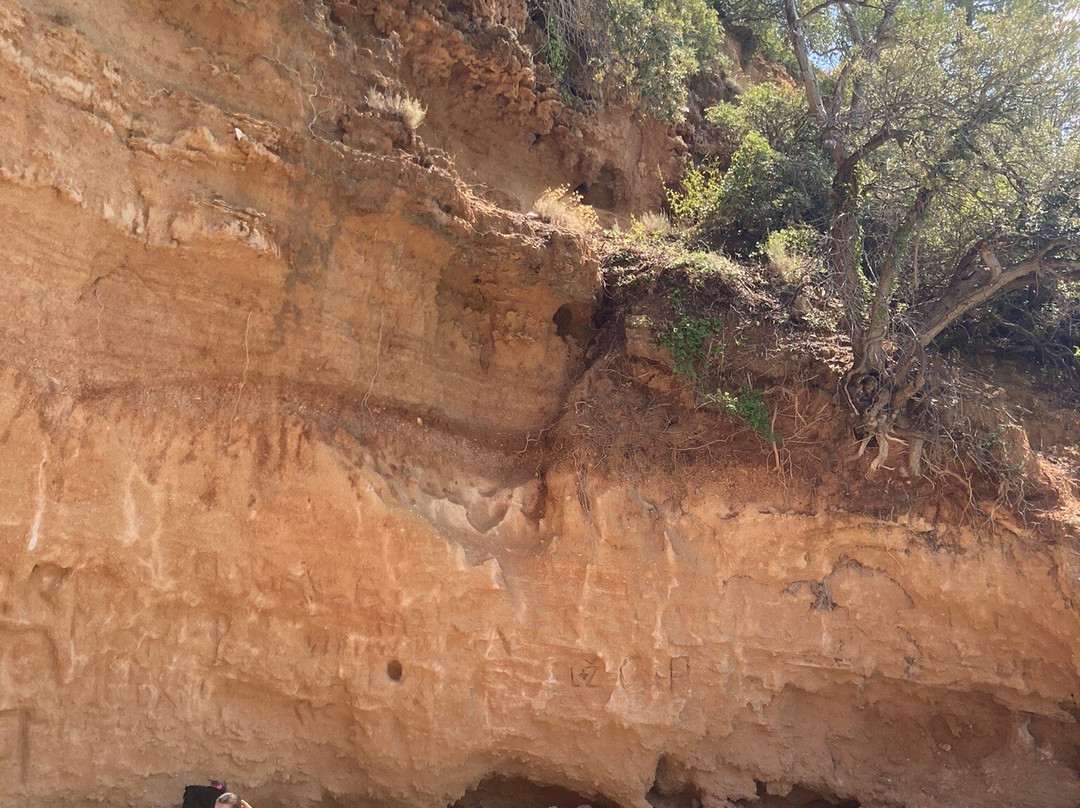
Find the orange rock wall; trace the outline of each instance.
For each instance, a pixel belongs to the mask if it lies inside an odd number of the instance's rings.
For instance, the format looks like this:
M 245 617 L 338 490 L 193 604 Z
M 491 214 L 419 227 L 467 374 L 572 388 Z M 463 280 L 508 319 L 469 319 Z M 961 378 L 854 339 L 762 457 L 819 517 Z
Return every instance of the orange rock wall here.
M 528 779 L 634 808 L 688 794 L 686 806 L 792 799 L 792 788 L 873 806 L 1074 806 L 1080 798 L 1078 715 L 1080 553 L 1032 535 L 997 537 L 909 520 L 872 521 L 751 464 L 705 479 L 604 475 L 568 456 L 549 462 L 537 448 L 584 364 L 578 335 L 599 299 L 598 263 L 583 240 L 498 208 L 456 174 L 450 157 L 426 150 L 360 108 L 366 85 L 420 71 L 410 60 L 410 5 L 334 8 L 314 2 L 0 1 L 0 498 L 0 806 L 176 805 L 184 784 L 223 776 L 258 805 L 446 805 L 493 774 Z M 522 27 L 520 6 L 484 6 L 487 24 Z M 445 45 L 451 65 L 468 62 L 469 33 Z M 525 170 L 500 193 L 544 184 Z M 510 103 L 480 89 L 481 107 Z

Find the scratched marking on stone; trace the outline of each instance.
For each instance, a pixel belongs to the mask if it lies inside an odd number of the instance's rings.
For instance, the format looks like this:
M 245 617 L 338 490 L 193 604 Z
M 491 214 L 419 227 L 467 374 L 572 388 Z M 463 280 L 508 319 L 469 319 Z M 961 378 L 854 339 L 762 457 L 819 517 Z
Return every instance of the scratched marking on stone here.
M 598 675 L 601 670 L 596 664 L 592 663 L 570 665 L 570 681 L 573 687 L 579 687 L 594 688 L 599 687 Z
M 44 448 L 42 458 L 38 472 L 37 485 L 36 508 L 28 534 L 28 550 L 33 551 L 38 545 L 41 524 L 45 509 L 46 499 L 46 475 L 45 468 L 49 461 L 48 449 Z
M 686 691 L 689 683 L 690 661 L 688 657 L 673 657 L 670 661 L 669 665 L 670 679 L 670 688 L 673 693 L 681 693 Z

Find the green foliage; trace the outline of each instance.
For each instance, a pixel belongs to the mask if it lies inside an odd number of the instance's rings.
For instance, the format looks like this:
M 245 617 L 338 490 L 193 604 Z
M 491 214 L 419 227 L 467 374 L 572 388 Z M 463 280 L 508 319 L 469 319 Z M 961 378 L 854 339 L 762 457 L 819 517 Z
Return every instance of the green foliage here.
M 735 153 L 720 185 L 719 217 L 713 226 L 724 228 L 731 233 L 745 232 L 755 243 L 767 231 L 781 222 L 785 209 L 789 206 L 791 190 L 783 181 L 782 156 L 771 147 L 765 137 L 753 130 L 744 139 Z
M 719 388 L 706 398 L 705 404 L 716 408 L 728 415 L 739 420 L 757 434 L 762 441 L 768 444 L 777 443 L 783 438 L 772 430 L 772 416 L 764 400 L 762 390 L 743 386 L 734 394 Z
M 706 117 L 716 128 L 723 146 L 720 152 L 731 154 L 725 166 L 720 160 L 687 168 L 681 190 L 669 192 L 669 205 L 682 223 L 695 227 L 712 243 L 723 243 L 740 254 L 751 255 L 770 231 L 789 225 L 805 223 L 822 224 L 826 218 L 829 172 L 827 159 L 817 143 L 816 133 L 799 93 L 791 88 L 761 83 L 740 96 L 737 103 L 723 103 L 707 109 Z
M 813 121 L 806 111 L 805 100 L 799 91 L 789 86 L 769 83 L 760 83 L 738 96 L 736 102 L 721 103 L 706 110 L 706 118 L 716 125 L 730 129 L 739 141 L 753 130 L 765 137 L 771 147 L 793 158 L 808 150 L 817 153 L 821 152 L 816 143 L 816 129 Z
M 705 112 L 706 120 L 716 127 L 721 138 L 728 146 L 729 150 L 733 151 L 752 130 L 744 112 L 738 105 L 731 103 L 724 103 L 708 108 Z
M 552 0 L 540 0 L 539 5 L 543 12 L 541 16 L 544 34 L 540 48 L 540 53 L 555 77 L 562 85 L 566 82 L 569 66 L 569 48 L 565 34 L 559 25 L 555 4 Z
M 784 0 L 790 7 L 790 41 L 799 63 L 804 101 L 816 124 L 819 143 L 833 162 L 832 269 L 847 306 L 857 354 L 881 371 L 886 361 L 883 347 L 891 336 L 930 341 L 947 325 L 988 298 L 959 280 L 990 269 L 979 244 L 994 244 L 996 263 L 1016 267 L 1039 250 L 1038 244 L 1066 242 L 1052 257 L 1075 264 L 1080 235 L 1080 163 L 1077 159 L 1080 116 L 1080 21 L 1074 2 L 1051 0 L 919 0 L 887 0 L 874 4 L 821 5 L 808 0 Z M 783 2 L 771 10 L 775 20 L 784 26 Z
M 671 268 L 684 278 L 690 290 L 700 290 L 718 281 L 721 287 L 730 292 L 743 291 L 747 281 L 743 267 L 719 253 L 706 251 L 687 251 L 682 255 L 671 260 Z
M 724 173 L 714 164 L 701 166 L 692 165 L 687 167 L 683 178 L 681 190 L 668 189 L 667 195 L 669 206 L 682 225 L 695 226 L 713 217 L 722 205 L 721 190 Z
M 614 61 L 611 73 L 617 87 L 630 96 L 639 95 L 646 109 L 665 120 L 681 120 L 685 114 L 687 98 L 687 82 L 710 62 L 719 58 L 720 37 L 715 12 L 702 0 L 612 0 L 614 15 L 613 19 Z
M 1004 443 L 1003 437 L 1005 426 L 999 423 L 994 429 L 977 441 L 977 445 L 980 450 L 984 452 L 999 452 L 1003 449 Z
M 691 313 L 686 307 L 683 289 L 675 289 L 670 296 L 673 317 L 662 329 L 657 336 L 657 342 L 671 354 L 675 370 L 681 374 L 690 378 L 697 378 L 699 366 L 705 363 L 715 346 L 716 338 L 723 328 L 723 319 L 718 316 Z
M 726 393 L 723 373 L 725 342 L 736 347 L 745 346 L 745 336 L 738 333 L 738 319 L 728 324 L 718 312 L 725 303 L 730 304 L 733 287 L 747 283 L 746 271 L 721 255 L 705 252 L 679 252 L 676 243 L 654 243 L 647 245 L 636 245 L 609 255 L 605 262 L 610 272 L 604 280 L 616 296 L 629 293 L 631 300 L 654 294 L 657 289 L 667 289 L 669 312 L 662 318 L 640 314 L 628 316 L 627 325 L 635 328 L 648 327 L 652 330 L 656 343 L 670 354 L 674 371 L 686 378 L 700 408 L 715 410 L 738 420 L 752 430 L 766 443 L 777 443 L 782 437 L 772 430 L 772 414 L 764 399 L 763 391 L 747 385 Z
M 565 93 L 584 102 L 600 105 L 608 94 L 638 104 L 649 113 L 666 120 L 679 121 L 685 116 L 688 80 L 704 70 L 721 66 L 725 60 L 720 51 L 721 35 L 716 11 L 704 0 L 529 0 L 530 13 L 541 34 L 540 51 Z

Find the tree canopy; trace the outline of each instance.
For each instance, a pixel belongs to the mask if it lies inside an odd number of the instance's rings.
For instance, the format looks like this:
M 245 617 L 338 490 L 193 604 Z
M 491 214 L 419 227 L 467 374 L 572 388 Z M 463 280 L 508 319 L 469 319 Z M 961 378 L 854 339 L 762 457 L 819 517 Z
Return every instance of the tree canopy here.
M 865 429 L 882 447 L 923 385 L 924 352 L 949 327 L 977 308 L 1030 284 L 1054 284 L 1080 274 L 1080 5 L 1052 0 L 747 0 L 724 14 L 727 19 L 741 15 L 787 39 L 794 64 L 794 78 L 812 127 L 812 141 L 830 167 L 826 232 L 830 275 L 845 305 L 854 358 L 846 389 Z

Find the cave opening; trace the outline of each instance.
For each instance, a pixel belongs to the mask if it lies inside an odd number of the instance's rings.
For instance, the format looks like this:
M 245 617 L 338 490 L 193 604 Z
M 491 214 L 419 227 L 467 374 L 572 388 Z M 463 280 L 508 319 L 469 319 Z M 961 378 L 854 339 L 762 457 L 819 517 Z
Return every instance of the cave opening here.
M 553 316 L 552 320 L 556 327 L 557 336 L 564 337 L 570 334 L 573 323 L 573 313 L 570 304 L 564 304 L 558 308 Z
M 538 783 L 525 778 L 494 775 L 482 780 L 449 808 L 578 808 L 585 805 L 594 808 L 619 808 L 618 804 L 602 796 L 583 794 L 561 786 Z
M 593 332 L 593 324 L 594 308 L 588 304 L 573 304 L 567 303 L 559 307 L 552 317 L 557 336 L 561 338 L 572 338 L 580 344 L 585 344 Z

